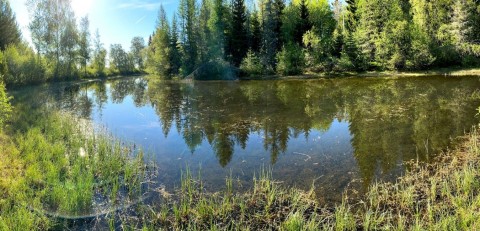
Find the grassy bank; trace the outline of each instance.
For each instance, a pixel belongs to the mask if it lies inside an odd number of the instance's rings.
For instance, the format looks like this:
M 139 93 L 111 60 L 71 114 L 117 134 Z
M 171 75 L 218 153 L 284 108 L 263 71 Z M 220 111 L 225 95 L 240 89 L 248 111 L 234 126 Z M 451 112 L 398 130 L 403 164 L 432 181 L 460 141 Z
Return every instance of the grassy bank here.
M 480 68 L 438 68 L 434 69 L 420 71 L 382 71 L 374 72 L 352 73 L 338 73 L 332 75 L 334 76 L 341 76 L 364 77 L 387 77 L 391 76 L 396 77 L 410 77 L 433 76 L 480 76 Z
M 229 178 L 226 179 L 226 191 L 214 194 L 208 193 L 203 189 L 201 179 L 187 171 L 183 175 L 181 188 L 174 195 L 162 192 L 167 203 L 147 208 L 143 218 L 144 229 L 155 230 L 161 228 L 178 230 L 343 230 L 480 230 L 480 139 L 478 130 L 474 130 L 471 134 L 463 138 L 461 145 L 453 151 L 444 154 L 438 162 L 427 165 L 411 163 L 405 175 L 395 183 L 378 183 L 372 186 L 368 193 L 359 201 L 350 201 L 346 198 L 343 203 L 334 208 L 325 208 L 316 202 L 313 190 L 307 192 L 283 186 L 272 178 L 268 171 L 263 171 L 254 181 L 254 187 L 247 193 L 239 195 L 231 190 L 235 181 Z
M 460 145 L 454 150 L 440 155 L 441 159 L 432 164 L 410 163 L 406 174 L 395 183 L 376 183 L 361 200 L 346 200 L 335 207 L 327 208 L 317 202 L 313 188 L 309 192 L 292 188 L 275 181 L 268 170 L 261 171 L 253 180 L 255 185 L 245 193 L 240 194 L 232 190 L 237 182 L 228 176 L 225 180 L 225 191 L 214 193 L 206 192 L 199 173 L 183 172 L 181 184 L 177 191 L 168 193 L 163 188 L 154 192 L 162 199 L 153 203 L 138 203 L 132 213 L 112 212 L 111 208 L 120 207 L 126 203 L 137 201 L 142 195 L 142 183 L 148 176 L 142 153 L 128 148 L 106 135 L 95 133 L 84 121 L 76 119 L 67 114 L 40 111 L 14 120 L 22 119 L 22 123 L 17 122 L 16 133 L 10 131 L 8 135 L 0 134 L 0 230 L 43 230 L 55 227 L 59 216 L 70 219 L 107 213 L 113 213 L 108 224 L 111 229 L 180 230 L 353 230 L 361 229 L 368 230 L 480 230 L 480 140 L 479 131 L 475 129 L 467 136 L 461 138 Z
M 28 230 L 35 229 L 44 230 L 56 225 L 56 218 L 70 218 L 92 216 L 104 213 L 115 207 L 138 200 L 142 195 L 142 184 L 147 176 L 147 170 L 142 152 L 128 147 L 102 133 L 94 133 L 93 128 L 84 121 L 74 118 L 67 114 L 43 111 L 21 116 L 22 122 L 14 123 L 16 130 L 11 132 L 10 136 L 0 135 L 0 167 L 1 171 L 0 184 L 0 230 Z
M 300 75 L 286 76 L 273 75 L 267 76 L 262 76 L 242 77 L 241 80 L 263 80 L 286 79 L 306 79 L 329 78 L 352 77 L 406 77 L 441 76 L 480 76 L 480 68 L 435 68 L 437 69 L 432 69 L 420 71 L 379 71 L 357 72 L 339 72 L 317 73 L 305 73 Z

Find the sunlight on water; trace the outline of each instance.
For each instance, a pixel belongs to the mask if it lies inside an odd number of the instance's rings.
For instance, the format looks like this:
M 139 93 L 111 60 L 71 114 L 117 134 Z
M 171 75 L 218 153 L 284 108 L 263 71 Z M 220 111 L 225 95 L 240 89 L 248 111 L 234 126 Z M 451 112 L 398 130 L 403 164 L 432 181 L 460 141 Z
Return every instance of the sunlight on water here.
M 403 172 L 403 162 L 411 160 L 431 161 L 437 153 L 447 148 L 453 138 L 468 132 L 471 126 L 478 123 L 475 110 L 480 104 L 479 77 L 452 78 L 448 79 L 441 77 L 393 79 L 360 79 L 223 82 L 171 82 L 139 77 L 133 77 L 103 82 L 69 83 L 25 88 L 13 92 L 16 104 L 31 104 L 47 102 L 56 108 L 70 111 L 80 116 L 88 118 L 105 127 L 119 138 L 140 145 L 152 154 L 160 169 L 159 182 L 171 189 L 179 184 L 181 170 L 188 165 L 194 173 L 200 171 L 208 189 L 217 190 L 224 186 L 225 177 L 231 174 L 235 180 L 238 191 L 251 186 L 253 176 L 263 168 L 272 168 L 275 179 L 282 183 L 308 189 L 315 183 L 318 198 L 324 202 L 339 201 L 344 190 L 362 192 L 371 183 L 379 179 L 393 180 Z

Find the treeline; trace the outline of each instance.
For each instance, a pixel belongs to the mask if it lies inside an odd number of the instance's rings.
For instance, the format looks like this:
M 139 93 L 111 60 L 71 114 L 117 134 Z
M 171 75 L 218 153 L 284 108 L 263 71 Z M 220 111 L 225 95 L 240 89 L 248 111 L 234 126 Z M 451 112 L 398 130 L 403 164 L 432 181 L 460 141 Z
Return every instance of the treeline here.
M 0 78 L 7 86 L 39 83 L 51 80 L 60 80 L 108 76 L 120 74 L 129 74 L 143 72 L 144 66 L 144 49 L 146 45 L 144 39 L 138 36 L 132 39 L 130 52 L 126 52 L 120 44 L 114 44 L 110 46 L 109 56 L 107 58 L 107 50 L 101 42 L 98 29 L 92 37 L 90 30 L 90 25 L 88 17 L 77 18 L 73 12 L 70 0 L 27 0 L 27 5 L 30 10 L 30 21 L 29 28 L 31 33 L 33 48 L 23 40 L 14 14 L 11 9 L 8 0 L 0 0 Z
M 480 66 L 480 0 L 439 0 L 434 2 L 426 0 L 348 0 L 344 2 L 336 0 L 330 4 L 328 0 L 258 0 L 254 1 L 236 0 L 180 0 L 178 12 L 169 20 L 164 9 L 160 8 L 156 28 L 146 45 L 142 37 L 133 38 L 129 53 L 119 44 L 110 45 L 109 53 L 101 42 L 98 30 L 91 36 L 88 17 L 76 18 L 69 0 L 28 0 L 27 4 L 30 10 L 30 29 L 33 48 L 23 40 L 14 15 L 7 0 L 0 0 L 0 77 L 6 85 L 17 85 L 44 82 L 50 80 L 60 80 L 137 73 L 145 71 L 169 78 L 176 76 L 182 78 L 189 77 L 199 79 L 234 78 L 238 76 L 281 75 L 293 75 L 307 73 L 385 70 L 420 70 L 441 67 Z
M 231 71 L 245 75 L 261 75 L 270 74 L 291 75 L 305 73 L 383 70 L 419 70 L 439 67 L 462 66 L 474 66 L 480 64 L 480 0 L 348 0 L 344 3 L 338 0 L 330 4 L 328 0 L 272 0 L 258 0 L 254 3 L 246 4 L 244 0 L 180 0 L 179 12 L 169 21 L 164 9 L 160 8 L 156 29 L 149 41 L 147 55 L 147 71 L 167 77 L 177 76 L 184 77 L 192 75 L 197 78 L 211 78 L 216 74 Z

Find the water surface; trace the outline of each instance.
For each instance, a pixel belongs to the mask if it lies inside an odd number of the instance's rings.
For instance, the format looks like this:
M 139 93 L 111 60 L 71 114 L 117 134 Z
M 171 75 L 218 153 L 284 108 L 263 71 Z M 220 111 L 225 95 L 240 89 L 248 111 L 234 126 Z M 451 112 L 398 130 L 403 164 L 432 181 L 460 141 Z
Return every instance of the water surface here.
M 254 176 L 263 168 L 272 168 L 274 178 L 283 184 L 297 186 L 308 190 L 315 181 L 317 197 L 324 202 L 333 202 L 341 200 L 341 193 L 347 189 L 362 191 L 371 183 L 378 180 L 395 180 L 404 170 L 404 162 L 412 160 L 424 162 L 432 161 L 436 154 L 451 147 L 454 137 L 462 135 L 479 122 L 475 114 L 480 102 L 480 77 L 433 77 L 390 79 L 377 78 L 308 80 L 189 82 L 159 81 L 154 78 L 130 77 L 115 80 L 78 83 L 65 83 L 23 88 L 13 91 L 15 106 L 27 110 L 38 105 L 47 105 L 58 110 L 66 110 L 104 126 L 117 137 L 144 147 L 152 155 L 160 170 L 158 181 L 170 190 L 179 185 L 181 170 L 188 166 L 194 172 L 200 171 L 208 189 L 213 191 L 223 188 L 226 176 L 233 176 L 238 191 L 250 187 Z

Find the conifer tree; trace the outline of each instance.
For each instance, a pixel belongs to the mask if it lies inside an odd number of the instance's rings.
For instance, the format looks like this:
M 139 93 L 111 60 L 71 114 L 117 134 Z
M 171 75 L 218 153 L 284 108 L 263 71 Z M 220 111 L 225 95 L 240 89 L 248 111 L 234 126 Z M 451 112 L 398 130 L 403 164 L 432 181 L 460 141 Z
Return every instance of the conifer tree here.
M 296 27 L 294 39 L 297 44 L 303 44 L 303 35 L 312 28 L 312 24 L 310 21 L 309 14 L 309 10 L 307 6 L 307 0 L 301 0 L 299 5 L 299 9 L 300 17 Z
M 169 58 L 170 69 L 169 71 L 170 75 L 178 75 L 181 67 L 181 53 L 179 49 L 178 43 L 179 37 L 178 32 L 177 17 L 178 16 L 174 15 L 172 21 L 172 25 L 170 29 L 170 33 L 169 50 L 170 53 L 168 54 Z
M 13 13 L 8 0 L 0 0 L 0 51 L 4 51 L 9 44 L 16 44 L 20 43 L 21 39 L 21 35 L 16 20 L 15 16 Z
M 357 11 L 357 1 L 359 0 L 346 0 L 347 7 L 346 10 L 347 11 L 345 20 L 346 26 L 347 31 L 351 33 L 352 32 L 354 31 L 358 20 Z
M 273 0 L 267 0 L 264 7 L 264 11 L 262 12 L 263 18 L 263 23 L 262 46 L 262 61 L 267 68 L 266 72 L 267 71 L 274 71 L 276 65 L 275 58 L 278 48 L 279 44 L 279 40 L 278 35 L 276 32 L 277 24 L 276 16 L 274 11 Z
M 250 23 L 252 33 L 251 34 L 251 40 L 250 38 L 251 43 L 249 47 L 251 51 L 258 53 L 260 51 L 261 43 L 261 36 L 262 38 L 261 31 L 261 27 L 258 15 L 260 14 L 255 10 L 254 10 L 251 15 Z
M 246 46 L 247 48 L 246 24 L 246 13 L 244 0 L 233 0 L 232 5 L 232 16 L 231 27 L 232 31 L 230 41 L 231 41 L 230 50 L 232 59 L 232 63 L 236 66 L 239 66 L 241 62 L 245 56 L 247 51 Z
M 196 67 L 198 63 L 198 32 L 198 12 L 197 5 L 195 0 L 180 0 L 179 9 L 180 31 L 180 41 L 183 53 L 182 58 L 182 73 L 184 76 L 188 75 L 193 72 Z

